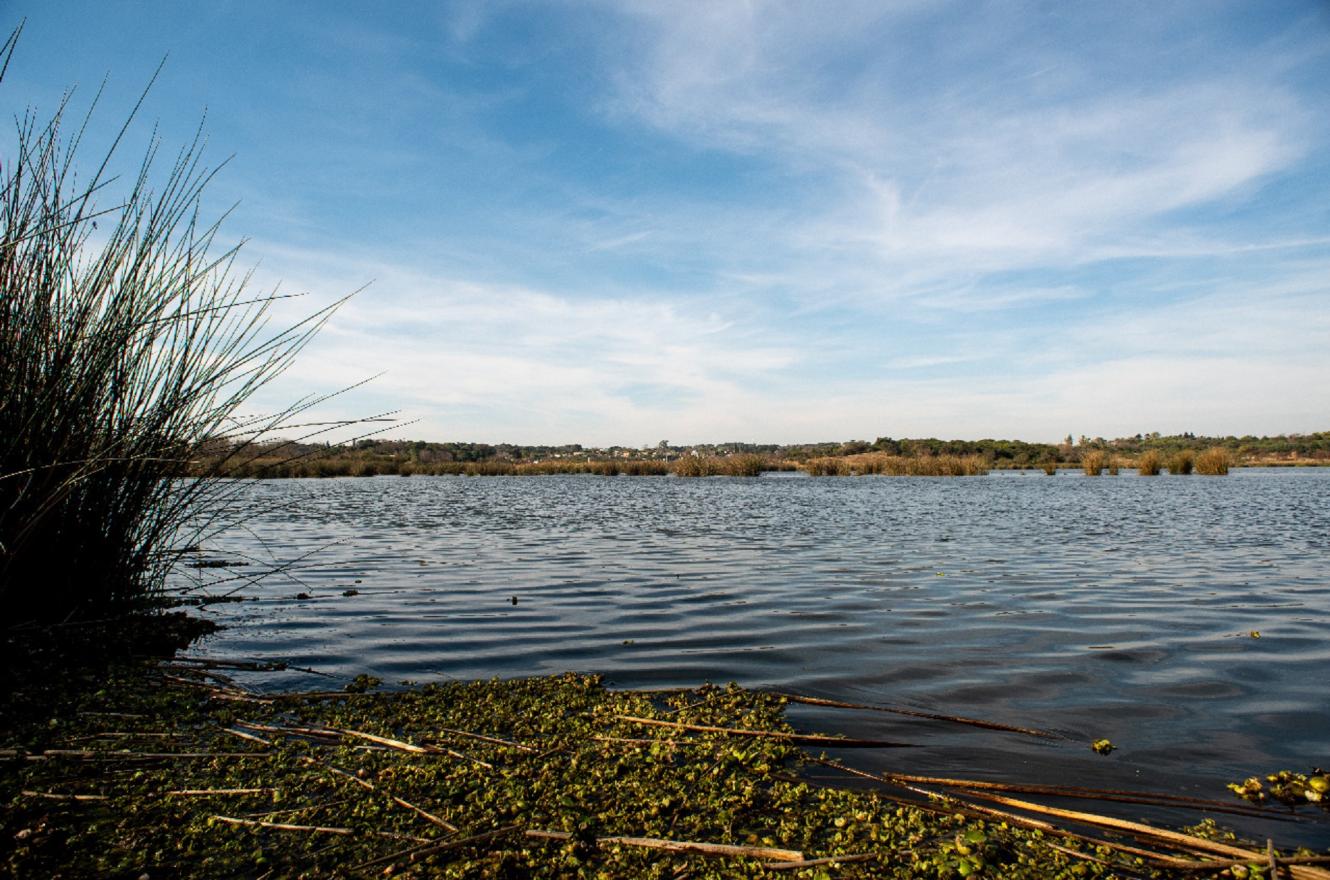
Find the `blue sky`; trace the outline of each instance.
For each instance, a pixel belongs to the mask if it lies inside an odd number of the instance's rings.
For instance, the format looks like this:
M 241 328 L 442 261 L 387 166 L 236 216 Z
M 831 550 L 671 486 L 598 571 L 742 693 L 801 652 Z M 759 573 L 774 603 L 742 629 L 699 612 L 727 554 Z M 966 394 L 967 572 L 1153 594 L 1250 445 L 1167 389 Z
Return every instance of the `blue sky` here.
M 262 410 L 304 393 L 383 376 L 329 405 L 329 416 L 395 410 L 416 422 L 395 433 L 420 439 L 607 444 L 999 436 L 1038 440 L 1143 432 L 1268 433 L 1330 429 L 1330 7 L 1324 3 L 720 2 L 510 3 L 10 2 L 0 10 L 28 24 L 0 96 L 5 113 L 52 108 L 69 85 L 80 108 L 110 75 L 92 139 L 105 139 L 163 56 L 169 56 L 125 153 L 132 158 L 156 125 L 168 147 L 187 141 L 205 113 L 211 160 L 232 159 L 209 192 L 212 212 L 238 202 L 222 237 L 241 240 L 257 286 L 309 292 L 278 317 L 325 304 L 367 283 L 283 378 L 253 403 Z

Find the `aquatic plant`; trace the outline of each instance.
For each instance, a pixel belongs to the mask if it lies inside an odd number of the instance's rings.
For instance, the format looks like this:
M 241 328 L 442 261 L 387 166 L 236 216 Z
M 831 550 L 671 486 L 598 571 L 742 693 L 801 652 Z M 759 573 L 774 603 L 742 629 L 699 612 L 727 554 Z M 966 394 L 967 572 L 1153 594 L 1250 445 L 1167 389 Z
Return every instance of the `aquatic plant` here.
M 1201 475 L 1227 475 L 1231 464 L 1231 455 L 1227 450 L 1221 447 L 1212 447 L 1196 456 L 1194 464 L 1194 473 Z
M 846 456 L 813 458 L 803 463 L 803 469 L 812 476 L 976 476 L 988 473 L 988 463 L 980 456 L 938 455 L 904 456 L 881 453 L 865 453 Z
M 1101 451 L 1092 449 L 1082 452 L 1081 457 L 1081 466 L 1086 476 L 1100 476 L 1107 460 L 1106 454 Z
M 1139 475 L 1144 476 L 1157 476 L 1160 472 L 1163 465 L 1163 460 L 1161 455 L 1156 450 L 1147 450 L 1140 455 L 1137 459 L 1135 465 Z
M 264 320 L 276 294 L 254 296 L 232 270 L 237 250 L 215 248 L 218 225 L 200 219 L 200 198 L 214 171 L 203 166 L 198 138 L 158 175 L 160 143 L 152 142 L 122 195 L 112 195 L 111 169 L 129 120 L 107 156 L 80 162 L 81 134 L 63 135 L 68 97 L 46 121 L 30 110 L 18 119 L 12 151 L 0 171 L 0 563 L 0 604 L 11 624 L 91 618 L 139 605 L 162 591 L 166 575 L 188 547 L 209 533 L 230 489 L 222 481 L 232 457 L 218 458 L 197 478 L 177 480 L 196 451 L 223 433 L 244 438 L 242 449 L 313 403 L 257 419 L 236 419 L 239 407 L 286 366 L 327 317 L 329 309 L 279 333 L 268 332 Z M 0 50 L 0 77 L 15 51 L 17 29 Z
M 376 691 L 377 679 L 360 675 L 343 689 L 314 694 L 250 693 L 237 678 L 277 667 L 242 661 L 186 659 L 130 666 L 63 702 L 59 716 L 34 712 L 26 727 L 0 730 L 6 743 L 22 743 L 0 799 L 0 822 L 10 836 L 0 867 L 13 876 L 354 876 L 472 877 L 811 878 L 1076 878 L 1217 876 L 1231 864 L 1275 864 L 1297 880 L 1325 877 L 1310 855 L 1247 845 L 1210 821 L 1180 831 L 1067 808 L 1067 798 L 1251 813 L 1253 808 L 1190 797 L 862 771 L 852 757 L 814 757 L 819 751 L 904 745 L 796 732 L 783 715 L 787 697 L 727 685 L 659 692 L 610 691 L 592 675 L 445 683 L 392 692 Z M 813 769 L 873 782 L 851 789 L 808 778 Z M 926 723 L 984 722 L 939 716 Z M 1045 796 L 1059 798 L 1056 808 L 1035 801 Z M 1075 834 L 1051 823 L 1074 822 Z
M 1167 464 L 1170 475 L 1188 475 L 1192 473 L 1194 465 L 1194 454 L 1189 450 L 1182 450 L 1169 457 Z
M 1038 465 L 1044 474 L 1050 476 L 1056 476 L 1058 469 L 1058 463 L 1055 461 L 1046 461 Z

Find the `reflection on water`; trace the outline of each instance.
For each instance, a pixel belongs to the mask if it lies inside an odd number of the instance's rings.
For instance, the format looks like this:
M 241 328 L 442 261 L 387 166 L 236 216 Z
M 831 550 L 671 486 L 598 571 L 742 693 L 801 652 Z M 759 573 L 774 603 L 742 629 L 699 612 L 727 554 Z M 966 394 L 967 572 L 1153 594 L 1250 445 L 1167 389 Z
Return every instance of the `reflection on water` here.
M 528 675 L 573 670 L 600 671 L 616 686 L 641 687 L 736 681 L 859 702 L 884 703 L 1052 729 L 1070 739 L 1051 742 L 885 715 L 791 707 L 795 723 L 926 743 L 924 748 L 853 759 L 860 765 L 1024 780 L 1175 789 L 1224 798 L 1222 783 L 1253 772 L 1328 763 L 1330 652 L 1330 471 L 1249 471 L 1222 478 L 999 474 L 973 479 L 812 479 L 780 473 L 749 480 L 602 477 L 353 479 L 254 483 L 251 520 L 210 547 L 214 557 L 255 559 L 257 565 L 308 558 L 244 591 L 259 601 L 209 608 L 229 629 L 205 646 L 215 654 L 270 658 L 346 675 L 369 671 L 388 681 Z M 1120 747 L 1109 759 L 1089 752 L 1088 740 L 1107 736 Z

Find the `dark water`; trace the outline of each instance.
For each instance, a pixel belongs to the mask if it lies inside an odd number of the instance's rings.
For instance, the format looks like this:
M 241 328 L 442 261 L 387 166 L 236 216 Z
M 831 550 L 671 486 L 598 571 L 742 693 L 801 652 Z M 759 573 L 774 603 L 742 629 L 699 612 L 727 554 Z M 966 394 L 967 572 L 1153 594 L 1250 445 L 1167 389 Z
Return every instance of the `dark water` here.
M 253 559 L 238 575 L 297 560 L 291 570 L 242 589 L 259 601 L 208 608 L 229 629 L 205 645 L 203 653 L 283 660 L 349 677 L 365 671 L 390 682 L 595 671 L 622 688 L 731 681 L 859 702 L 889 704 L 1053 730 L 1067 739 L 1051 741 L 880 714 L 792 708 L 797 726 L 920 742 L 917 749 L 846 755 L 860 767 L 1014 780 L 1146 788 L 1226 799 L 1223 783 L 1254 773 L 1330 763 L 1330 470 L 1242 470 L 1226 478 L 998 474 L 970 479 L 818 478 L 774 474 L 755 479 L 599 478 L 383 478 L 255 483 L 247 497 L 252 519 L 210 547 L 212 557 Z M 1330 844 L 1324 822 L 1290 828 L 1230 820 L 1256 833 Z M 1089 752 L 1088 741 L 1108 736 L 1120 749 L 1107 759 Z M 328 687 L 324 680 L 266 677 L 267 685 Z M 1148 815 L 1144 808 L 1119 807 L 1119 815 Z M 228 573 L 202 568 L 203 580 Z

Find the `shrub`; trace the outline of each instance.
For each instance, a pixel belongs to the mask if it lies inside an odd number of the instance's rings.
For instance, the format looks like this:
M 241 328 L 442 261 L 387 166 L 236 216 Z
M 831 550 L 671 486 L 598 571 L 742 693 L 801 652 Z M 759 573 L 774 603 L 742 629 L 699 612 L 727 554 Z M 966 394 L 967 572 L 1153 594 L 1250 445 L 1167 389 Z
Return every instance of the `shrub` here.
M 1155 450 L 1147 450 L 1140 455 L 1136 461 L 1136 465 L 1139 475 L 1144 476 L 1155 476 L 1159 474 L 1163 465 L 1163 459 L 1159 452 Z

